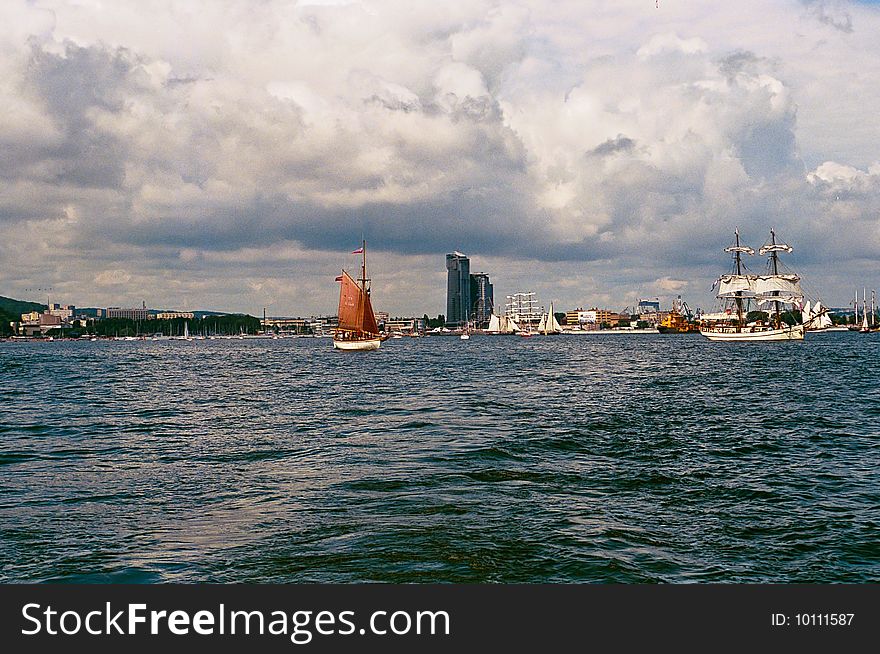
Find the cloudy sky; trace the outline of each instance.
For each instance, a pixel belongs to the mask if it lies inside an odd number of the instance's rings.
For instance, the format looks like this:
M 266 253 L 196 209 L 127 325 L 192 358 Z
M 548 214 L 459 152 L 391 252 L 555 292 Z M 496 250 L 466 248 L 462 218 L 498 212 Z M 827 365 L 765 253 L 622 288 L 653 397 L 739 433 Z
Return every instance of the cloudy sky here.
M 745 241 L 758 249 L 772 228 L 796 249 L 788 259 L 810 293 L 837 307 L 850 302 L 854 288 L 880 286 L 880 3 L 841 0 L 675 0 L 339 1 L 3 0 L 0 14 L 0 295 L 37 300 L 51 287 L 53 300 L 77 304 L 201 308 L 301 316 L 336 311 L 338 268 L 358 265 L 350 252 L 366 237 L 376 308 L 396 315 L 445 311 L 445 253 L 456 249 L 470 254 L 472 270 L 489 272 L 498 296 L 529 289 L 560 309 L 597 305 L 619 310 L 640 298 L 683 296 L 693 306 L 711 306 L 710 285 L 729 265 L 723 250 L 737 225 Z

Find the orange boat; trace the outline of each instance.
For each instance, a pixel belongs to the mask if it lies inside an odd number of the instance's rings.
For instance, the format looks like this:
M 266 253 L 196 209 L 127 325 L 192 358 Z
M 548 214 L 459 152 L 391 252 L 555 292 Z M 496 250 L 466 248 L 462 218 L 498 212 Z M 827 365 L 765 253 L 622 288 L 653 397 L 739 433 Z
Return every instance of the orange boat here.
M 362 351 L 378 349 L 382 340 L 371 304 L 366 274 L 366 245 L 364 240 L 361 248 L 352 254 L 362 254 L 362 277 L 356 281 L 345 269 L 337 280 L 341 282 L 338 315 L 338 327 L 334 330 L 333 345 L 335 349 L 350 351 Z

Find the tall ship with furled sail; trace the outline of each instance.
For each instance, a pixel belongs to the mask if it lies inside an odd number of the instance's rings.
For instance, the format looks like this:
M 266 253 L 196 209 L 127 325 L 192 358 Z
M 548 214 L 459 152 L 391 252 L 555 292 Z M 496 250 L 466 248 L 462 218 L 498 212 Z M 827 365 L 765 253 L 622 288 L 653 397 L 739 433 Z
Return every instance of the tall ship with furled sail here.
M 362 274 L 360 279 L 356 280 L 345 270 L 336 279 L 340 284 L 340 294 L 338 312 L 338 325 L 334 331 L 333 340 L 333 347 L 340 350 L 359 351 L 378 349 L 382 340 L 370 300 L 370 291 L 367 285 L 369 280 L 366 276 L 366 245 L 364 240 L 361 248 L 351 254 L 362 254 Z
M 717 297 L 726 304 L 721 318 L 707 321 L 699 330 L 702 335 L 713 341 L 759 341 L 804 340 L 805 324 L 791 324 L 783 319 L 783 313 L 799 308 L 803 298 L 799 276 L 791 273 L 781 273 L 778 254 L 782 252 L 791 253 L 793 249 L 788 245 L 776 242 L 775 232 L 771 230 L 771 240 L 759 250 L 759 254 L 768 256 L 768 274 L 763 275 L 747 274 L 741 255 L 754 255 L 753 249 L 740 243 L 738 228 L 735 232 L 735 244 L 724 250 L 733 254 L 734 265 L 732 273 L 720 276 L 716 283 L 718 289 Z M 749 322 L 750 309 L 754 316 L 753 307 L 757 308 L 761 316 Z

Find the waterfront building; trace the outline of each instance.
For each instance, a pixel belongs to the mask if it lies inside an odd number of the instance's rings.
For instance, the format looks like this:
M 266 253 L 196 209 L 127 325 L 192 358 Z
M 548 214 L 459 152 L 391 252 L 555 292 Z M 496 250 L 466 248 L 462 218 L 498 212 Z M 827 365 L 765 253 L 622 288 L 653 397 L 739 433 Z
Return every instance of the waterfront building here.
M 50 303 L 48 306 L 47 312 L 52 315 L 60 317 L 64 323 L 68 323 L 73 319 L 76 309 L 74 305 L 62 305 L 55 303 Z
M 653 300 L 640 300 L 634 312 L 638 316 L 638 320 L 655 324 L 659 323 L 660 303 L 658 298 Z
M 117 318 L 135 320 L 150 320 L 153 316 L 152 312 L 145 308 L 130 308 L 108 307 L 106 311 L 106 316 L 108 319 Z
M 598 319 L 598 310 L 594 309 L 584 310 L 582 307 L 566 313 L 566 325 L 569 326 L 582 327 L 586 325 L 594 325 L 598 326 L 600 323 Z
M 85 319 L 103 319 L 106 313 L 106 309 L 98 308 L 78 308 L 77 311 L 77 316 L 80 320 Z
M 493 286 L 489 279 L 488 273 L 475 273 L 470 275 L 471 309 L 469 316 L 475 327 L 479 329 L 487 329 L 493 312 L 494 306 L 494 299 Z
M 581 308 L 566 313 L 566 320 L 567 326 L 593 327 L 598 328 L 604 324 L 611 326 L 616 326 L 619 322 L 621 315 L 606 309 L 601 309 L 595 307 L 585 310 Z
M 63 327 L 63 321 L 61 317 L 51 314 L 48 310 L 42 313 L 34 312 L 23 314 L 21 323 L 10 323 L 19 335 L 28 336 L 34 336 L 44 334 L 54 329 Z
M 447 297 L 446 326 L 455 328 L 463 325 L 470 319 L 471 289 L 470 261 L 467 256 L 456 251 L 446 255 L 447 283 Z

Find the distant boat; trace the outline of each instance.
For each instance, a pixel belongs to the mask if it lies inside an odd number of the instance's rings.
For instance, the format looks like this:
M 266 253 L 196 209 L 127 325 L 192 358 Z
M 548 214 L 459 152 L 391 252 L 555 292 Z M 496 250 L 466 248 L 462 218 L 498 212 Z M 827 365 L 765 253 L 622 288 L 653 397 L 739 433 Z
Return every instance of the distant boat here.
M 828 309 L 822 306 L 821 301 L 817 301 L 811 308 L 811 303 L 807 300 L 802 311 L 803 321 L 806 331 L 848 331 L 847 327 L 835 327 L 831 319 L 828 315 Z
M 547 314 L 542 315 L 538 328 L 538 333 L 545 335 L 554 335 L 562 333 L 562 329 L 555 317 L 552 303 L 551 301 L 549 310 Z
M 464 326 L 459 338 L 462 340 L 469 340 L 470 336 L 470 324 L 468 320 L 466 314 L 465 317 Z
M 361 248 L 353 252 L 362 254 L 362 277 L 357 281 L 344 270 L 337 280 L 340 284 L 340 292 L 338 314 L 338 323 L 333 336 L 333 347 L 340 350 L 361 351 L 378 349 L 382 340 L 371 304 L 366 274 L 366 246 L 364 241 Z
M 782 320 L 782 309 L 787 306 L 794 308 L 803 298 L 799 276 L 795 274 L 783 274 L 779 273 L 778 252 L 792 252 L 791 246 L 776 242 L 775 232 L 771 230 L 771 241 L 760 249 L 759 254 L 769 254 L 770 275 L 746 274 L 742 261 L 742 254 L 754 255 L 754 249 L 740 244 L 739 233 L 735 230 L 735 244 L 724 250 L 734 254 L 734 269 L 732 274 L 721 275 L 716 282 L 718 288 L 717 297 L 725 302 L 725 319 L 708 323 L 700 328 L 700 333 L 711 341 L 757 341 L 804 340 L 805 324 L 788 324 Z M 750 302 L 758 307 L 770 304 L 768 322 L 757 320 L 747 324 L 746 319 Z
M 489 326 L 486 333 L 493 334 L 513 334 L 520 331 L 520 328 L 517 324 L 514 319 L 493 314 L 490 319 Z

